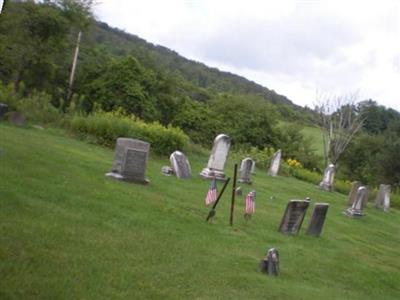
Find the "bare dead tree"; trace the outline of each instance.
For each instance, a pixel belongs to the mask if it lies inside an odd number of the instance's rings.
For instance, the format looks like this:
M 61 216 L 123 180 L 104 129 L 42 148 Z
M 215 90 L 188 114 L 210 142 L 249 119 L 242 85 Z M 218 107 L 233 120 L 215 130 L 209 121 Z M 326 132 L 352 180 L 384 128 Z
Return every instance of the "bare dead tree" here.
M 320 129 L 322 134 L 323 142 L 325 165 L 329 163 L 336 164 L 340 156 L 345 150 L 355 135 L 362 127 L 364 120 L 363 116 L 356 112 L 355 107 L 355 103 L 357 99 L 357 93 L 340 96 L 328 96 L 320 94 L 317 94 L 317 101 L 315 107 L 315 112 L 317 113 L 318 117 L 316 124 Z

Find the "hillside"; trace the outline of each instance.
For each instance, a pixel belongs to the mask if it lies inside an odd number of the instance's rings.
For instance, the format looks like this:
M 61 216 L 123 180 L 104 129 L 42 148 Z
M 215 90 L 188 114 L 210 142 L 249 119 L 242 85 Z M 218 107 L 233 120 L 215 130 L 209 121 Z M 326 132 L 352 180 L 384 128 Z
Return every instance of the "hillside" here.
M 89 39 L 94 39 L 98 44 L 102 45 L 116 55 L 123 55 L 132 54 L 148 67 L 155 68 L 159 70 L 167 70 L 172 73 L 177 72 L 186 80 L 198 87 L 226 93 L 259 95 L 271 102 L 277 104 L 284 104 L 289 106 L 298 110 L 303 110 L 300 106 L 296 105 L 285 96 L 277 94 L 274 90 L 269 89 L 245 78 L 229 72 L 224 72 L 217 69 L 209 67 L 203 63 L 190 60 L 180 55 L 175 51 L 160 45 L 155 45 L 137 36 L 109 26 L 103 22 L 95 22 L 89 33 Z
M 257 190 L 257 208 L 253 219 L 246 224 L 242 217 L 244 199 L 238 199 L 233 228 L 228 225 L 230 188 L 223 196 L 213 225 L 203 222 L 209 210 L 203 204 L 209 183 L 195 176 L 206 165 L 207 157 L 188 153 L 194 176 L 190 181 L 160 175 L 160 167 L 169 163 L 167 159 L 151 155 L 147 174 L 151 182 L 148 187 L 105 179 L 104 173 L 110 170 L 114 154 L 113 150 L 92 145 L 69 138 L 63 131 L 51 129 L 18 128 L 0 123 L 0 299 L 364 299 L 399 299 L 400 263 L 398 259 L 400 244 L 399 210 L 393 209 L 387 214 L 368 206 L 365 218 L 357 220 L 349 219 L 342 215 L 346 200 L 342 194 L 321 192 L 313 185 L 286 177 L 269 177 L 259 168 L 253 178 L 253 188 Z M 310 216 L 309 210 L 299 236 L 286 236 L 276 231 L 288 199 L 302 199 L 308 196 L 315 202 L 329 202 L 330 206 L 322 236 L 318 238 L 306 236 L 304 232 Z M 257 265 L 270 246 L 279 249 L 281 273 L 278 278 L 270 278 L 258 272 Z M 231 175 L 233 161 L 229 160 L 226 172 Z M 246 193 L 250 187 L 243 187 Z

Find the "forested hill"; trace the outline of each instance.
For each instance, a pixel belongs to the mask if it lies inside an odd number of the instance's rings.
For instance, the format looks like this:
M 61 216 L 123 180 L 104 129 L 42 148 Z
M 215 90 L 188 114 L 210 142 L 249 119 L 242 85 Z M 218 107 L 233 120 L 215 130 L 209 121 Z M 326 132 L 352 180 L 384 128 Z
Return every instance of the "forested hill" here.
M 137 36 L 112 27 L 103 22 L 98 22 L 92 28 L 91 33 L 96 42 L 103 45 L 110 51 L 116 55 L 124 55 L 131 54 L 138 58 L 145 67 L 163 69 L 172 72 L 178 72 L 186 80 L 199 87 L 218 92 L 223 92 L 235 94 L 249 94 L 261 96 L 268 101 L 277 104 L 286 104 L 297 110 L 301 110 L 301 107 L 296 105 L 285 96 L 277 94 L 276 92 L 238 75 L 227 72 L 221 71 L 216 68 L 209 67 L 202 63 L 187 59 L 176 52 L 163 46 L 152 44 Z

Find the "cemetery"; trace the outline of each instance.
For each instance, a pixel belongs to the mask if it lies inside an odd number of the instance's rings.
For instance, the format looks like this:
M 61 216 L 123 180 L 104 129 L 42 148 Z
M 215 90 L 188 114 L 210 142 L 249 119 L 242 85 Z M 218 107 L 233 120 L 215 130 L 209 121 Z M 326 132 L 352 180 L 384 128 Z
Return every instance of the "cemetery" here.
M 61 132 L 32 128 L 20 128 L 0 123 L 1 149 L 0 195 L 2 199 L 0 213 L 1 220 L 2 278 L 0 284 L 1 298 L 13 298 L 35 294 L 39 298 L 56 297 L 62 299 L 74 297 L 106 299 L 119 297 L 116 292 L 124 298 L 218 298 L 265 299 L 266 292 L 271 298 L 284 299 L 306 298 L 311 299 L 377 299 L 384 292 L 384 299 L 396 299 L 399 294 L 398 282 L 400 265 L 398 260 L 400 211 L 396 208 L 380 209 L 389 203 L 388 187 L 383 186 L 378 198 L 364 204 L 366 188 L 358 187 L 350 206 L 347 195 L 322 190 L 318 186 L 290 177 L 268 175 L 268 166 L 259 166 L 256 173 L 251 175 L 252 185 L 240 181 L 241 168 L 248 175 L 251 167 L 237 168 L 236 198 L 232 227 L 229 223 L 234 163 L 228 153 L 223 167 L 218 169 L 219 174 L 224 173 L 224 180 L 216 180 L 219 196 L 225 183 L 226 188 L 215 207 L 203 203 L 211 181 L 198 175 L 210 157 L 210 150 L 205 150 L 203 154 L 174 152 L 169 157 L 174 176 L 165 176 L 159 171 L 168 160 L 151 152 L 151 145 L 136 140 L 118 139 L 114 150 L 71 139 Z M 257 191 L 256 207 L 250 219 L 245 219 L 245 198 Z M 132 165 L 140 167 L 140 172 L 129 170 Z M 14 254 L 4 261 L 4 252 Z M 244 192 L 237 196 L 238 186 Z M 129 157 L 131 149 L 138 152 Z M 364 286 L 360 290 L 353 286 Z
M 151 1 L 98 1 L 86 0 L 0 1 L 0 300 L 29 299 L 265 299 L 294 300 L 303 299 L 400 300 L 400 156 L 399 57 L 395 36 L 399 4 L 392 2 L 322 4 L 317 1 Z

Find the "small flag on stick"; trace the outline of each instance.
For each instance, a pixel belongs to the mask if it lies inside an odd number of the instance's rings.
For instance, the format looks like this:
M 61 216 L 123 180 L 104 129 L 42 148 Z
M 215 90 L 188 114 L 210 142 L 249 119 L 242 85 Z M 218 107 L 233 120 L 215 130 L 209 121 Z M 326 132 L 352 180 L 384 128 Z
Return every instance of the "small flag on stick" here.
M 215 202 L 217 198 L 217 187 L 216 180 L 217 179 L 213 178 L 210 184 L 210 187 L 206 196 L 205 201 L 206 206 L 207 206 Z
M 255 210 L 255 201 L 256 193 L 253 189 L 253 191 L 249 192 L 245 199 L 245 213 L 244 215 L 245 219 L 250 219 L 252 214 L 254 214 Z

